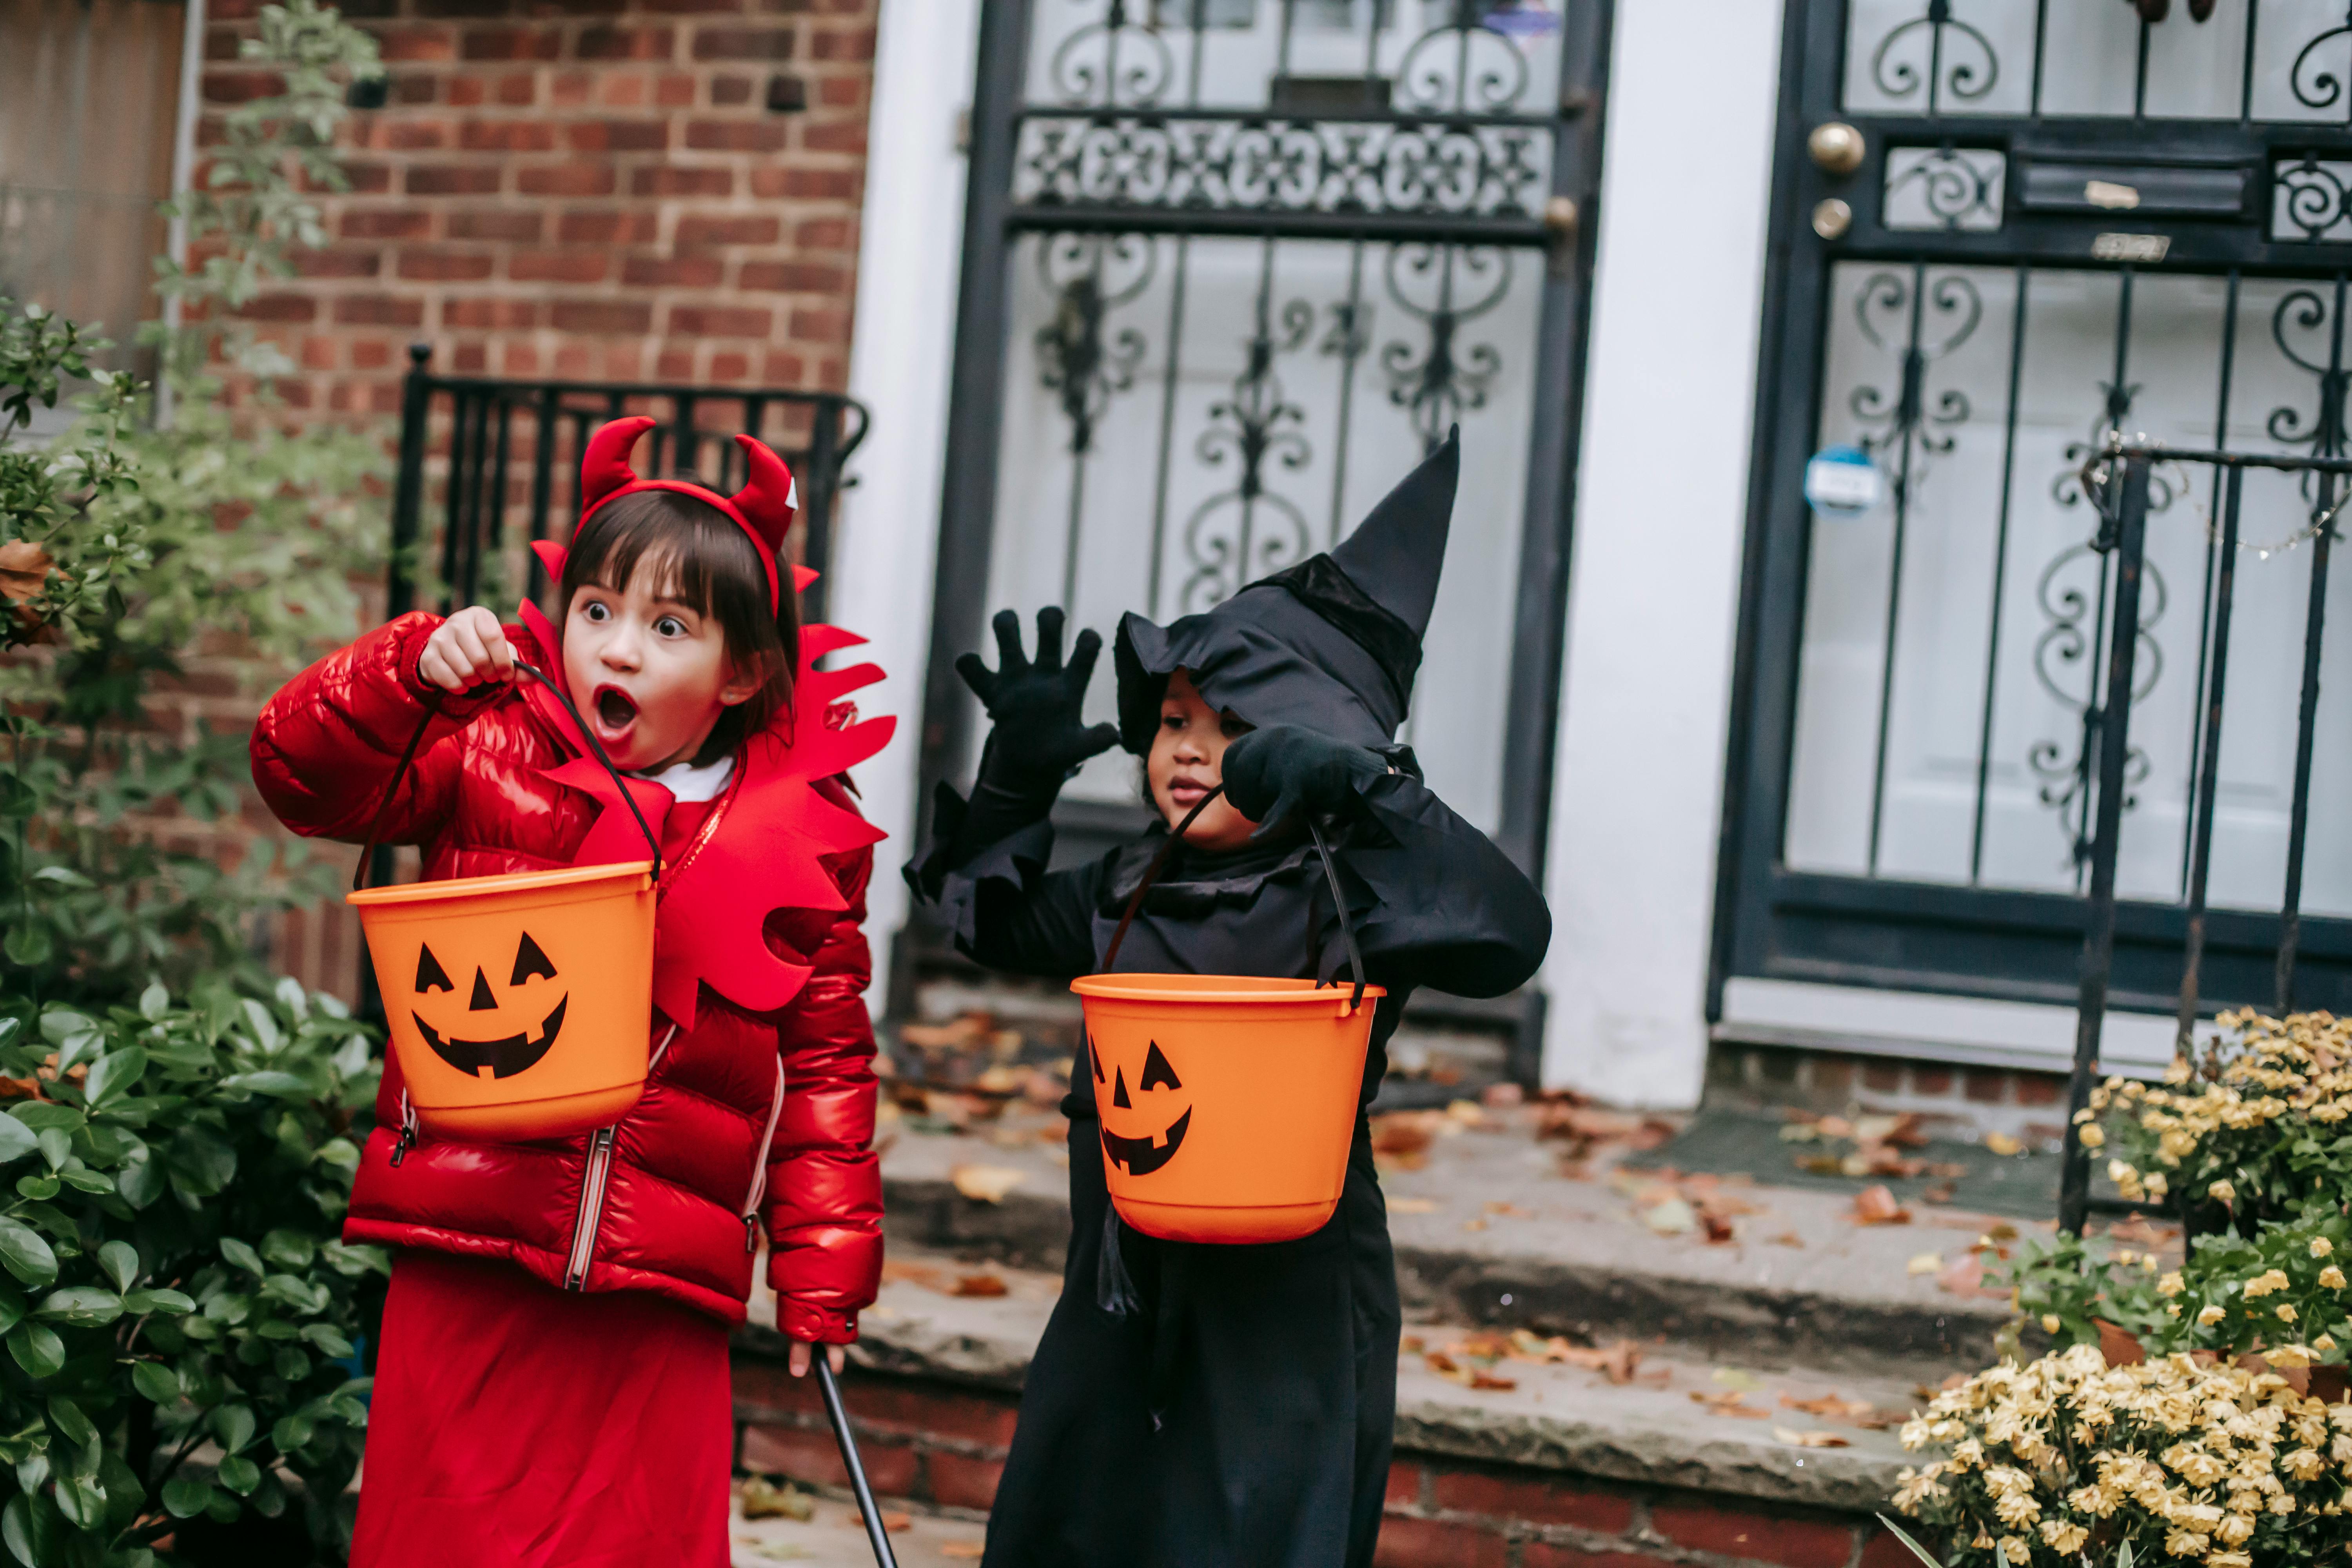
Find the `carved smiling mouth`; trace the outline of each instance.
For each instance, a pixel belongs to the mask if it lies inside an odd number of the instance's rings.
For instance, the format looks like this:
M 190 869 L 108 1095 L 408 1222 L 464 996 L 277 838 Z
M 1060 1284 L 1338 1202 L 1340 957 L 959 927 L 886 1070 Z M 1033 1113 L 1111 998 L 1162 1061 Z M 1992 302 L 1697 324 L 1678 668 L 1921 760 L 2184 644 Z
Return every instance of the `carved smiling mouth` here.
M 1106 1127 L 1100 1131 L 1107 1159 L 1125 1168 L 1131 1176 L 1141 1176 L 1159 1171 L 1176 1154 L 1186 1135 L 1192 1112 L 1189 1108 L 1163 1134 L 1164 1142 L 1157 1143 L 1151 1137 L 1131 1138 L 1115 1134 Z
M 537 1064 L 553 1045 L 562 1026 L 569 996 L 559 1000 L 541 1024 L 536 1042 L 520 1033 L 491 1041 L 447 1039 L 414 1011 L 412 1016 L 425 1039 L 439 1058 L 460 1072 L 499 1079 L 524 1071 Z

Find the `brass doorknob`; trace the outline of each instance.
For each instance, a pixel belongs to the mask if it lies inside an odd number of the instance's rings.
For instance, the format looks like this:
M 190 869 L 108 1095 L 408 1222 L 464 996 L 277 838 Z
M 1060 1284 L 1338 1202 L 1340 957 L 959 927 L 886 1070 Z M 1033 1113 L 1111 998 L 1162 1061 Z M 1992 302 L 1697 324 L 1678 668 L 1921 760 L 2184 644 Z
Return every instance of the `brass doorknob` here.
M 1809 153 L 1818 167 L 1827 174 L 1842 176 L 1853 174 L 1862 163 L 1865 152 L 1865 142 L 1862 132 L 1853 125 L 1841 121 L 1827 121 L 1814 128 L 1808 137 L 1807 146 Z
M 1814 232 L 1823 240 L 1833 241 L 1841 238 L 1850 230 L 1853 216 L 1852 207 L 1844 200 L 1829 198 L 1818 204 L 1813 210 L 1811 222 Z

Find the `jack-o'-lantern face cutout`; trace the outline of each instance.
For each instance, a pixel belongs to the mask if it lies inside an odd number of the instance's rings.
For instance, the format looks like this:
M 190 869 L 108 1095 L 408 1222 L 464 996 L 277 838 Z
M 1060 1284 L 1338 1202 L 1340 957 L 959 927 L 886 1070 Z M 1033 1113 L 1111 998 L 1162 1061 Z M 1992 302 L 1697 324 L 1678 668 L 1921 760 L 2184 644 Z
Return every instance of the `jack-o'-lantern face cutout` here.
M 1179 1114 L 1173 1108 L 1183 1086 L 1156 1040 L 1149 1043 L 1131 1094 L 1125 1064 L 1112 1062 L 1106 1088 L 1106 1066 L 1099 1047 L 1089 1035 L 1089 1055 L 1096 1083 L 1101 1137 L 1107 1160 L 1125 1169 L 1132 1176 L 1143 1176 L 1161 1169 L 1178 1153 L 1190 1127 L 1192 1108 L 1187 1103 Z M 1116 1119 L 1136 1130 L 1131 1136 L 1113 1131 L 1114 1111 L 1130 1113 Z
M 503 1000 L 492 988 L 480 963 L 476 963 L 463 1009 L 454 1002 L 460 991 L 429 945 L 420 946 L 411 1014 L 425 1041 L 442 1060 L 461 1072 L 489 1079 L 506 1079 L 533 1068 L 552 1047 L 562 1026 L 569 994 L 553 994 L 557 971 L 537 942 L 526 931 L 520 933 Z M 444 1021 L 438 1026 L 425 1015 L 428 1008 Z

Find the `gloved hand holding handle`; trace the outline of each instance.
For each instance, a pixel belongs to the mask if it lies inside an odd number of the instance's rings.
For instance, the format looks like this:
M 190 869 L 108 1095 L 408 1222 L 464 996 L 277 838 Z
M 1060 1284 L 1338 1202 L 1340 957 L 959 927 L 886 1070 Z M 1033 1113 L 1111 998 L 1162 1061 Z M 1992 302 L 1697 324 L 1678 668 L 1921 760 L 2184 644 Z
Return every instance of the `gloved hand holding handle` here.
M 1065 664 L 1062 648 L 1066 616 L 1059 607 L 1048 606 L 1036 613 L 1036 653 L 1034 660 L 1024 655 L 1018 615 L 1009 608 L 997 613 L 992 624 L 1000 652 L 998 668 L 991 671 L 978 654 L 967 653 L 955 661 L 958 674 L 982 702 L 993 725 L 979 771 L 981 787 L 1032 799 L 1041 795 L 1049 802 L 1066 778 L 1085 761 L 1118 744 L 1118 729 L 1113 724 L 1085 725 L 1082 717 L 1086 690 L 1100 652 L 1101 637 L 1091 629 L 1080 631 Z
M 1318 818 L 1349 813 L 1370 784 L 1391 770 L 1379 753 L 1299 727 L 1276 725 L 1252 730 L 1231 741 L 1220 764 L 1227 797 L 1242 815 L 1262 825 L 1254 837 L 1265 837 L 1283 832 L 1302 813 Z

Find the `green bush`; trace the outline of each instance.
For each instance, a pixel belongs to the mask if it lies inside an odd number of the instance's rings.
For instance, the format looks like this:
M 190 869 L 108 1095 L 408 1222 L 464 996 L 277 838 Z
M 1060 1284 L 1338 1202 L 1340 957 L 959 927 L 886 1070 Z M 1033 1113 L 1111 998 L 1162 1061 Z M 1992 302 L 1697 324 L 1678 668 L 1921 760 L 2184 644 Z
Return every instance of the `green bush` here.
M 377 1074 L 367 1032 L 333 1002 L 284 981 L 266 1002 L 214 984 L 184 1005 L 152 986 L 136 1004 L 92 1012 L 0 1002 L 0 1091 L 15 1096 L 0 1114 L 0 1180 L 14 1180 L 0 1211 L 0 1542 L 26 1568 L 144 1568 L 184 1520 L 307 1510 L 315 1540 L 349 1543 L 344 1493 L 361 1458 L 367 1384 L 348 1367 L 369 1298 L 389 1269 L 382 1251 L 336 1242 L 359 1152 L 352 1119 L 371 1102 Z

